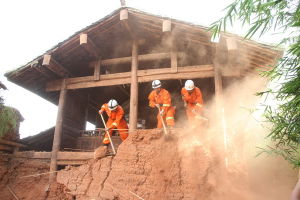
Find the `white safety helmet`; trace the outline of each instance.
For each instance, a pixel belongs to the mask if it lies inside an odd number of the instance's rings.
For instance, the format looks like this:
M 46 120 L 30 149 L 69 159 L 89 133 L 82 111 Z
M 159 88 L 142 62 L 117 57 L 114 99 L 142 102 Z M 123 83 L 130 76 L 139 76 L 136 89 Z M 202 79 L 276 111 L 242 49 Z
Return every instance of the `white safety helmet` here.
M 185 89 L 189 91 L 193 90 L 195 86 L 194 87 L 194 82 L 191 80 L 187 80 L 185 83 Z
M 118 102 L 116 100 L 112 99 L 108 102 L 108 106 L 109 110 L 115 110 L 117 108 L 118 104 Z
M 152 83 L 152 87 L 153 89 L 160 88 L 161 87 L 161 83 L 160 80 L 154 80 Z

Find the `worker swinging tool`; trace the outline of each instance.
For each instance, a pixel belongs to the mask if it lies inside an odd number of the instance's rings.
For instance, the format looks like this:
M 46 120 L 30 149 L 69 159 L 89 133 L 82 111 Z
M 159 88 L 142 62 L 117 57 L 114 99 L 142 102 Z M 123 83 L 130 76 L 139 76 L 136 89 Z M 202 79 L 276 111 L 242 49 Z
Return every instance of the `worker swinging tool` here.
M 207 121 L 207 118 L 206 118 L 202 116 L 203 110 L 203 102 L 201 90 L 197 87 L 195 87 L 194 83 L 192 80 L 188 80 L 185 82 L 185 86 L 182 88 L 181 93 L 183 102 L 186 109 L 186 114 L 189 122 L 194 123 L 198 121 L 196 120 L 201 120 L 202 122 Z
M 103 144 L 108 146 L 110 142 L 113 150 L 115 155 L 114 145 L 113 147 L 111 137 L 114 129 L 117 129 L 119 133 L 121 140 L 124 141 L 128 136 L 128 126 L 124 118 L 124 112 L 123 108 L 119 105 L 118 104 L 116 100 L 112 99 L 107 103 L 102 105 L 101 110 L 100 108 L 99 113 L 102 119 L 103 123 L 104 124 L 106 133 L 103 140 Z M 104 110 L 108 116 L 109 118 L 105 125 L 105 122 L 103 116 L 103 114 Z
M 167 134 L 165 124 L 166 121 L 166 125 L 170 128 L 173 128 L 175 123 L 174 121 L 175 109 L 172 105 L 170 93 L 165 89 L 164 90 L 161 86 L 161 82 L 158 80 L 153 80 L 152 85 L 153 91 L 150 93 L 148 97 L 149 101 L 149 106 L 153 108 L 157 108 L 158 109 L 157 120 L 157 128 L 164 128 L 165 134 Z

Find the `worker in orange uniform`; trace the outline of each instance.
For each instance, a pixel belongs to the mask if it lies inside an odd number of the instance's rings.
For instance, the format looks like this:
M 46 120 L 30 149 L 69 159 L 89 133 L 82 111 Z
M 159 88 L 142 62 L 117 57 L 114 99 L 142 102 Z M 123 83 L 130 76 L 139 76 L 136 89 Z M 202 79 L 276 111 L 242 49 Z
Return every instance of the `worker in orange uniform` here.
M 173 127 L 175 123 L 174 121 L 175 109 L 172 105 L 171 102 L 171 97 L 169 93 L 166 89 L 161 88 L 161 82 L 158 80 L 153 80 L 152 85 L 153 91 L 150 93 L 148 97 L 149 101 L 149 106 L 153 108 L 158 108 L 157 123 L 157 128 L 161 128 L 163 127 L 162 122 L 163 119 L 166 123 L 168 127 Z
M 128 126 L 124 118 L 124 112 L 123 108 L 119 105 L 118 104 L 116 100 L 112 99 L 107 103 L 102 105 L 101 109 L 99 110 L 99 114 L 101 114 L 105 111 L 108 116 L 109 117 L 107 122 L 106 123 L 107 130 L 104 138 L 103 141 L 104 144 L 107 145 L 110 143 L 109 138 L 107 134 L 108 131 L 111 137 L 114 129 L 119 129 L 118 131 L 121 139 L 122 139 L 123 142 L 128 136 Z
M 203 117 L 202 118 L 203 102 L 201 90 L 197 87 L 195 87 L 194 82 L 191 80 L 187 80 L 184 87 L 181 91 L 182 99 L 184 103 L 186 110 L 187 117 L 190 122 L 192 122 L 195 120 L 200 119 L 207 119 Z

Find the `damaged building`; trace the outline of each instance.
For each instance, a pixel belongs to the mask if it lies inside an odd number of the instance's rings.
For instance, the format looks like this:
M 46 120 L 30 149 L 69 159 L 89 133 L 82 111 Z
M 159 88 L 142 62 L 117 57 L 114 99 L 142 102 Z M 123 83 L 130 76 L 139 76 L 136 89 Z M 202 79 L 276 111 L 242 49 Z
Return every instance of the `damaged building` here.
M 16 158 L 38 159 L 50 164 L 50 171 L 54 172 L 62 166 L 71 165 L 81 165 L 93 158 L 93 150 L 101 145 L 101 131 L 85 132 L 86 123 L 90 122 L 98 128 L 104 128 L 98 112 L 102 104 L 107 102 L 112 98 L 116 99 L 125 111 L 129 126 L 129 133 L 136 136 L 129 141 L 137 140 L 136 129 L 155 129 L 155 115 L 153 110 L 149 108 L 147 97 L 151 90 L 151 82 L 157 79 L 161 80 L 164 88 L 168 89 L 172 96 L 173 103 L 176 107 L 175 119 L 184 121 L 184 109 L 180 94 L 185 80 L 193 79 L 196 85 L 202 90 L 204 102 L 215 101 L 217 106 L 221 107 L 223 99 L 221 91 L 233 82 L 249 75 L 258 74 L 258 70 L 266 71 L 276 64 L 283 53 L 273 47 L 259 43 L 228 33 L 221 33 L 219 42 L 211 42 L 211 35 L 208 28 L 177 20 L 154 15 L 131 8 L 123 7 L 89 26 L 81 30 L 20 68 L 5 74 L 8 80 L 36 94 L 58 106 L 57 121 L 55 127 L 51 127 L 40 134 L 23 139 L 24 145 L 19 152 L 14 153 Z M 181 196 L 175 194 L 174 198 L 167 197 L 161 199 L 177 199 Z M 113 137 L 114 143 L 120 144 L 118 137 Z M 183 123 L 177 123 L 176 128 L 183 128 Z M 100 196 L 100 191 L 96 194 L 92 194 L 88 197 Z M 141 130 L 145 137 L 149 137 L 154 134 L 147 135 Z M 170 152 L 166 152 L 172 156 L 176 156 Z M 102 189 L 107 186 L 102 185 Z

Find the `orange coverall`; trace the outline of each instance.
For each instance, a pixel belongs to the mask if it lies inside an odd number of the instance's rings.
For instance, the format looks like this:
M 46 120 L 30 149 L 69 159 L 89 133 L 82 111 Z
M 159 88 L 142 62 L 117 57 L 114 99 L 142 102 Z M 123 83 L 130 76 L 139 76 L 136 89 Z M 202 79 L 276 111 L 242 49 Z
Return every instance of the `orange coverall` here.
M 163 113 L 161 117 L 159 112 L 158 111 L 157 120 L 157 128 L 162 128 L 162 119 L 165 121 L 168 126 L 174 126 L 175 122 L 174 123 L 175 108 L 171 106 L 171 97 L 168 91 L 162 88 L 158 94 L 155 89 L 150 93 L 148 97 L 149 101 L 149 106 L 153 108 L 157 107 L 154 105 L 159 104 L 160 106 L 160 110 L 162 111 L 163 109 Z
M 189 121 L 193 121 L 198 118 L 196 117 L 199 116 L 200 116 L 202 111 L 203 102 L 201 90 L 197 87 L 195 87 L 190 94 L 185 88 L 182 88 L 181 93 L 183 101 L 186 102 L 186 113 Z
M 105 111 L 109 117 L 107 122 L 106 123 L 106 127 L 110 129 L 127 129 L 127 130 L 118 130 L 120 137 L 122 140 L 123 142 L 128 136 L 128 130 L 128 126 L 124 118 L 124 111 L 122 107 L 118 105 L 116 109 L 111 111 L 108 107 L 108 106 L 107 102 L 105 105 L 104 103 L 99 111 L 99 113 Z M 107 133 L 106 133 L 104 138 L 103 141 L 104 144 L 109 144 L 110 142 Z M 113 130 L 110 130 L 108 131 L 110 135 L 111 137 L 112 135 Z

